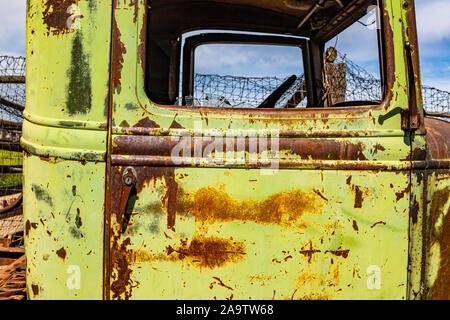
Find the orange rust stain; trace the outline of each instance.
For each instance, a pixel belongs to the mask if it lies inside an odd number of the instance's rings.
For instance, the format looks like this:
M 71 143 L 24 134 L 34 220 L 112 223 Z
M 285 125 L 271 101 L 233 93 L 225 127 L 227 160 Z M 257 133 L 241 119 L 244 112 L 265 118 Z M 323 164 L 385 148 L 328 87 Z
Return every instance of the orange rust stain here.
M 208 268 L 212 269 L 223 266 L 230 262 L 235 263 L 243 259 L 246 254 L 245 250 L 245 246 L 243 242 L 214 237 L 194 237 L 191 241 L 189 245 L 182 245 L 178 248 L 174 248 L 167 252 L 171 254 L 174 252 L 178 254 L 178 258 L 182 260 L 187 258 L 196 266 L 202 268 Z
M 301 190 L 287 191 L 274 194 L 262 201 L 248 200 L 239 201 L 234 199 L 227 193 L 212 187 L 205 187 L 196 192 L 184 203 L 191 203 L 191 205 L 186 207 L 184 213 L 193 215 L 199 221 L 212 223 L 217 222 L 226 222 L 238 220 L 243 221 L 250 221 L 258 223 L 286 224 L 290 225 L 295 222 L 305 213 L 320 213 L 325 200 L 313 191 L 306 192 Z

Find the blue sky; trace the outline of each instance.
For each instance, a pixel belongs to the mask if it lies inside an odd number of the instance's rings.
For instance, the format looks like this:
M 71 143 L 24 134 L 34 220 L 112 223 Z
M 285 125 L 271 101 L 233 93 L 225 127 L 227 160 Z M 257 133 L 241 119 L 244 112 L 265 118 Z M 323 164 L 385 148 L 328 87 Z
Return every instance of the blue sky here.
M 450 91 L 450 0 L 416 0 L 416 10 L 421 61 L 421 70 L 423 83 L 444 90 Z M 291 62 L 297 60 L 298 52 L 294 50 L 283 51 L 283 58 L 274 58 L 277 48 L 270 49 L 262 55 L 254 48 L 245 47 L 228 49 L 220 48 L 221 60 L 214 54 L 214 50 L 200 47 L 199 52 L 201 59 L 196 60 L 198 71 L 214 72 L 224 74 L 279 75 L 281 69 L 281 74 L 290 74 L 297 69 L 297 65 Z M 25 16 L 26 0 L 0 0 L 0 55 L 25 56 Z M 338 40 L 337 49 L 342 52 L 351 52 L 348 57 L 372 73 L 376 73 L 377 68 L 374 57 L 374 47 L 360 45 L 356 48 L 358 43 L 355 39 L 366 39 L 374 32 L 361 25 L 356 25 L 345 35 L 341 36 Z M 248 61 L 252 61 L 250 71 L 242 67 Z

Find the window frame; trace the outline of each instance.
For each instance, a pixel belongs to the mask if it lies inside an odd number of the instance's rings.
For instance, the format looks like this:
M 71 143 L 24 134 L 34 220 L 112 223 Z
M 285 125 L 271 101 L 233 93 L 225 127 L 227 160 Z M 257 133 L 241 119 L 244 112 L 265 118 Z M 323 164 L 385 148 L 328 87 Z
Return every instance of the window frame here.
M 185 97 L 193 95 L 194 89 L 195 57 L 195 51 L 199 46 L 209 44 L 240 44 L 263 45 L 285 46 L 298 47 L 301 51 L 302 61 L 298 61 L 303 65 L 303 69 L 307 91 L 307 105 L 309 106 L 312 102 L 312 84 L 313 84 L 308 46 L 309 39 L 304 38 L 279 35 L 269 35 L 241 33 L 225 33 L 210 32 L 193 35 L 184 38 L 182 65 L 182 104 L 185 105 Z M 256 108 L 246 108 L 244 109 L 252 110 Z

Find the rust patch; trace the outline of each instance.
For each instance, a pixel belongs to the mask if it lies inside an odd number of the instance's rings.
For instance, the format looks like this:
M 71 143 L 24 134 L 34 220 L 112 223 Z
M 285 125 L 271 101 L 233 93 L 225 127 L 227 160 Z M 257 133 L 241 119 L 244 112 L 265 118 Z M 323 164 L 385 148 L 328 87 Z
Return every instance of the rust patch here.
M 134 11 L 133 22 L 135 23 L 137 22 L 138 8 L 138 0 L 131 0 L 129 4 L 129 7 L 133 7 L 134 5 Z
M 31 224 L 29 220 L 27 220 L 25 224 L 25 236 L 28 236 L 29 235 L 30 227 L 31 229 Z
M 144 11 L 143 22 L 142 27 L 140 31 L 139 37 L 138 56 L 141 66 L 145 73 L 145 66 L 146 46 L 146 40 L 147 20 L 147 6 L 144 6 Z M 136 1 L 135 12 L 135 17 L 137 20 L 137 11 L 138 7 L 137 0 L 134 1 Z
M 340 257 L 347 258 L 350 250 L 326 250 L 325 253 L 330 253 L 336 256 Z
M 281 151 L 292 153 L 304 159 L 320 160 L 324 159 L 329 160 L 357 160 L 362 161 L 367 160 L 363 153 L 365 146 L 360 142 L 354 144 L 347 142 L 343 142 L 331 139 L 315 139 L 312 138 L 308 139 L 280 139 L 279 147 Z
M 184 129 L 184 127 L 182 126 L 174 119 L 171 124 L 169 128 L 170 129 Z
M 374 147 L 374 153 L 377 153 L 379 151 L 384 151 L 386 150 L 385 147 L 379 144 L 376 144 Z
M 429 150 L 430 156 L 432 160 L 446 160 L 450 159 L 450 142 L 448 138 L 450 135 L 450 126 L 448 122 L 441 120 L 430 118 L 425 118 L 425 124 L 427 132 L 426 139 L 427 145 Z
M 362 192 L 358 186 L 354 186 L 355 195 L 354 208 L 362 208 L 363 199 L 362 197 L 363 193 Z
M 130 238 L 125 239 L 120 245 L 118 244 L 120 236 L 115 235 L 112 247 L 113 256 L 112 258 L 113 270 L 116 270 L 117 274 L 113 274 L 113 280 L 110 288 L 113 293 L 113 299 L 120 299 L 123 294 L 126 301 L 131 297 L 133 285 L 133 281 L 131 279 L 131 275 L 132 271 L 129 266 L 128 258 L 132 252 L 127 248 L 131 242 Z
M 218 222 L 226 222 L 238 220 L 243 221 L 250 221 L 260 223 L 286 224 L 290 225 L 295 222 L 305 213 L 320 213 L 324 203 L 324 199 L 318 195 L 312 190 L 307 192 L 301 190 L 287 191 L 273 194 L 263 201 L 247 200 L 238 201 L 234 199 L 226 192 L 212 187 L 205 187 L 200 189 L 191 197 L 184 202 L 188 204 L 192 203 L 185 213 L 193 215 L 197 221 L 213 223 Z
M 353 220 L 353 224 L 352 225 L 354 230 L 357 232 L 359 231 L 358 225 L 356 220 Z
M 43 21 L 47 28 L 47 35 L 51 34 L 55 35 L 70 33 L 75 31 L 67 27 L 67 22 L 72 15 L 73 14 L 67 12 L 69 7 L 77 3 L 77 0 L 47 0 L 44 5 L 43 16 Z M 83 16 L 78 17 L 82 18 Z
M 308 259 L 308 263 L 311 263 L 311 261 L 313 254 L 322 252 L 319 250 L 313 249 L 311 240 L 308 244 L 309 245 L 309 249 L 306 249 L 307 245 L 302 247 L 301 251 L 300 249 L 300 254 L 304 255 Z
M 147 117 L 145 117 L 137 122 L 133 127 L 138 127 L 151 128 L 156 129 L 161 127 L 155 122 L 156 121 L 151 120 Z
M 178 253 L 178 257 L 182 260 L 188 258 L 196 267 L 213 269 L 224 266 L 228 263 L 235 263 L 243 259 L 246 254 L 245 250 L 245 246 L 243 242 L 214 237 L 194 237 L 191 241 L 189 245 L 183 244 L 178 248 L 172 248 L 168 250 L 168 254 L 174 252 Z
M 31 287 L 32 287 L 33 295 L 36 296 L 39 294 L 39 286 L 35 284 L 32 284 Z
M 420 208 L 419 204 L 415 195 L 414 198 L 412 205 L 410 207 L 410 217 L 413 224 L 416 224 L 418 220 L 418 216 Z
M 117 23 L 115 17 L 113 20 L 113 35 L 114 33 L 113 44 L 112 71 L 112 78 L 113 88 L 118 88 L 121 83 L 121 73 L 123 66 L 124 60 L 123 55 L 126 54 L 126 49 L 121 41 L 121 34 L 118 28 Z
M 396 193 L 395 192 L 396 198 L 397 202 L 398 201 L 403 198 L 406 194 L 409 194 L 411 185 L 409 183 L 408 185 L 403 191 Z
M 63 260 L 65 260 L 66 255 L 66 251 L 64 247 L 61 247 L 60 249 L 56 251 L 56 253 L 58 256 L 59 257 Z
M 75 225 L 76 225 L 78 229 L 82 226 L 82 220 L 80 216 L 80 210 L 81 209 L 77 208 L 77 214 L 75 218 Z

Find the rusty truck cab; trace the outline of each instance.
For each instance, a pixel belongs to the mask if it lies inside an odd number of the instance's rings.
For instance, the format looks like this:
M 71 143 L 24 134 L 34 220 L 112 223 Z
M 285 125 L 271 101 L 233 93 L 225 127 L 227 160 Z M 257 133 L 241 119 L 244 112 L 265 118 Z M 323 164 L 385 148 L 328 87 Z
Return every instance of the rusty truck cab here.
M 281 1 L 231 0 L 193 1 L 183 0 L 77 1 L 29 0 L 27 12 L 27 92 L 22 143 L 24 151 L 24 215 L 27 262 L 27 285 L 30 298 L 103 299 L 397 299 L 448 298 L 449 191 L 450 163 L 450 125 L 444 121 L 425 117 L 422 105 L 419 60 L 413 0 L 287 0 Z M 227 97 L 199 96 L 196 49 L 207 44 L 247 44 L 298 48 L 301 73 L 285 78 L 255 102 L 238 103 Z M 336 74 L 350 68 L 343 56 L 337 59 L 333 41 L 370 12 L 375 15 L 374 42 L 378 65 L 379 85 L 374 95 L 354 100 L 337 87 Z

